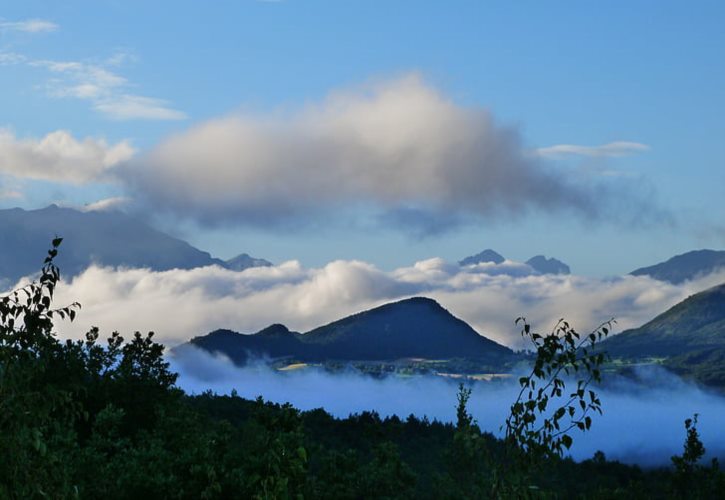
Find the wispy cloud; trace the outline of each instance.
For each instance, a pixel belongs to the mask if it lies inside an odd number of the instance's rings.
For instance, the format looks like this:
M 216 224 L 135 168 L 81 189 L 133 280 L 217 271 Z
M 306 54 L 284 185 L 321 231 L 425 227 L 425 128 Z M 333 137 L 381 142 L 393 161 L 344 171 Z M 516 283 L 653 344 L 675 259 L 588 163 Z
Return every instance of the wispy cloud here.
M 21 199 L 24 197 L 23 193 L 17 190 L 4 188 L 0 187 L 0 200 L 17 199 Z
M 98 111 L 101 112 L 114 119 L 121 120 L 139 119 L 156 120 L 181 120 L 186 118 L 186 114 L 169 106 L 168 101 L 161 99 L 147 97 L 129 94 L 122 94 L 113 97 L 112 99 L 102 99 L 94 102 L 93 108 Z
M 650 150 L 649 146 L 641 143 L 624 141 L 617 141 L 598 146 L 588 146 L 565 144 L 556 145 L 537 149 L 536 153 L 538 156 L 550 158 L 559 158 L 569 156 L 576 156 L 597 157 L 601 158 L 610 157 L 622 157 L 644 152 Z
M 100 212 L 120 209 L 127 205 L 131 200 L 127 197 L 120 196 L 116 197 L 112 197 L 103 199 L 87 204 L 80 208 L 81 211 L 88 212 Z
M 131 91 L 134 85 L 118 73 L 118 68 L 129 62 L 134 62 L 138 58 L 130 51 L 124 49 L 118 51 L 101 63 L 92 62 L 33 59 L 17 52 L 0 51 L 0 65 L 22 64 L 46 70 L 53 76 L 41 86 L 53 98 L 70 98 L 89 101 L 94 110 L 116 120 L 181 120 L 187 117 L 185 113 L 176 109 L 166 100 L 137 94 Z M 13 22 L 0 20 L 0 34 L 4 31 L 16 31 L 34 33 L 54 31 L 59 28 L 57 24 L 41 19 L 32 19 Z
M 107 60 L 107 66 L 75 61 L 34 60 L 28 63 L 33 66 L 45 68 L 54 75 L 44 87 L 50 96 L 60 98 L 74 98 L 90 101 L 93 109 L 113 119 L 122 120 L 142 119 L 147 120 L 179 120 L 187 118 L 184 112 L 174 109 L 166 100 L 129 93 L 132 83 L 106 66 L 116 67 L 129 58 L 117 55 Z
M 52 132 L 41 138 L 18 138 L 10 129 L 0 129 L 0 173 L 12 175 L 17 178 L 28 178 L 81 184 L 103 180 L 109 169 L 121 162 L 130 159 L 136 151 L 126 140 L 111 145 L 103 139 L 87 137 L 83 139 L 76 139 L 68 131 L 60 130 Z
M 0 20 L 0 32 L 7 31 L 12 31 L 30 33 L 39 33 L 52 32 L 59 29 L 59 25 L 51 21 L 40 19 L 26 19 L 28 20 L 16 21 L 6 21 Z
M 0 52 L 0 65 L 7 65 L 18 64 L 26 62 L 27 58 L 20 54 L 12 52 Z

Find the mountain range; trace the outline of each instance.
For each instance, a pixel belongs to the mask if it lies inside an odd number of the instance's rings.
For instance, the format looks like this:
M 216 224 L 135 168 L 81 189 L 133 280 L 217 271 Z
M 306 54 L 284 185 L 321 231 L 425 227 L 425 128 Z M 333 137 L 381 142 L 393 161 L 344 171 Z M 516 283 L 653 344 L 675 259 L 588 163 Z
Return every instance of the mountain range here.
M 216 265 L 235 270 L 242 270 L 248 267 L 271 264 L 263 259 L 255 259 L 244 253 L 228 261 L 220 260 L 180 239 L 171 236 L 153 228 L 141 220 L 118 211 L 82 211 L 52 205 L 42 209 L 27 211 L 19 208 L 0 210 L 0 230 L 3 248 L 0 254 L 0 279 L 14 283 L 20 278 L 37 272 L 50 242 L 57 234 L 64 238 L 63 247 L 56 260 L 64 276 L 75 276 L 94 263 L 108 266 L 141 267 L 161 271 L 178 268 L 187 269 L 212 265 Z
M 65 276 L 75 276 L 93 263 L 115 267 L 147 268 L 157 271 L 179 268 L 186 269 L 214 265 L 237 271 L 253 267 L 273 265 L 268 261 L 242 253 L 226 261 L 214 257 L 182 240 L 155 229 L 142 220 L 119 211 L 84 211 L 52 205 L 39 210 L 0 209 L 0 230 L 3 246 L 0 256 L 0 284 L 12 284 L 20 278 L 37 272 L 50 240 L 57 235 L 64 237 L 63 250 L 56 259 Z M 656 279 L 676 284 L 725 268 L 725 251 L 707 250 L 695 250 L 672 258 L 664 262 L 631 271 L 632 275 L 646 275 Z M 536 255 L 524 263 L 537 274 L 570 274 L 569 266 L 557 259 Z M 502 264 L 506 258 L 490 248 L 479 253 L 461 259 L 458 265 L 465 266 L 485 263 Z
M 314 329 L 304 334 L 290 331 L 283 325 L 275 324 L 253 334 L 243 334 L 227 330 L 218 330 L 191 340 L 188 344 L 213 353 L 222 353 L 241 366 L 253 358 L 284 358 L 306 362 L 345 361 L 377 361 L 410 358 L 441 359 L 462 358 L 478 360 L 485 363 L 498 365 L 513 358 L 513 353 L 510 349 L 482 336 L 466 323 L 453 315 L 434 300 L 422 297 L 413 297 L 355 314 Z
M 214 353 L 222 353 L 240 366 L 252 359 L 293 362 L 370 362 L 420 358 L 424 360 L 470 360 L 474 365 L 503 368 L 525 358 L 479 334 L 465 322 L 457 318 L 431 298 L 415 297 L 391 303 L 338 320 L 305 333 L 292 332 L 283 325 L 275 324 L 253 334 L 243 334 L 228 330 L 219 330 L 197 337 L 175 349 L 180 351 L 192 346 Z M 689 297 L 642 326 L 613 336 L 599 344 L 599 350 L 608 354 L 625 368 L 644 363 L 662 365 L 677 373 L 718 388 L 725 388 L 725 283 Z

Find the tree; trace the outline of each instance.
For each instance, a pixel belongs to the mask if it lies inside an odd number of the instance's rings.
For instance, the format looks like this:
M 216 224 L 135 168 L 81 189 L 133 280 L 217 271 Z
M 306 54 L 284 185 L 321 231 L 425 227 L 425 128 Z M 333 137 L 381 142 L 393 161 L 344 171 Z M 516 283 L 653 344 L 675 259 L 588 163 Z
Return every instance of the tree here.
M 54 263 L 62 238 L 55 238 L 44 261 L 39 279 L 0 298 L 0 449 L 4 458 L 0 462 L 0 497 L 30 498 L 40 496 L 67 498 L 83 495 L 91 484 L 103 484 L 106 478 L 92 480 L 84 473 L 99 472 L 112 457 L 124 456 L 131 461 L 141 442 L 152 443 L 154 439 L 139 439 L 144 432 L 158 432 L 162 408 L 169 401 L 178 399 L 181 392 L 171 390 L 176 378 L 163 358 L 163 346 L 152 341 L 153 333 L 144 336 L 137 332 L 128 344 L 116 331 L 110 336 L 105 347 L 98 344 L 98 328 L 91 329 L 84 341 L 59 341 L 53 329 L 53 320 L 74 319 L 81 305 L 76 303 L 60 308 L 52 308 L 54 293 L 60 280 L 60 271 Z M 170 464 L 174 457 L 162 447 Z
M 693 417 L 686 419 L 684 423 L 686 434 L 682 455 L 677 455 L 670 457 L 674 468 L 672 479 L 672 493 L 678 498 L 713 498 L 722 493 L 722 489 L 725 484 L 725 479 L 719 469 L 718 459 L 714 458 L 709 468 L 699 464 L 706 452 L 706 449 L 700 438 L 697 428 L 699 414 L 695 413 Z
M 52 318 L 56 316 L 73 320 L 80 305 L 76 303 L 60 309 L 52 309 L 51 304 L 60 273 L 54 262 L 62 238 L 55 238 L 44 262 L 39 280 L 0 298 L 0 449 L 14 451 L 4 454 L 0 464 L 0 496 L 71 496 L 74 490 L 69 480 L 69 465 L 64 458 L 67 452 L 74 447 L 75 439 L 73 423 L 80 415 L 81 409 L 73 398 L 72 390 L 59 379 L 55 369 L 62 358 L 62 347 L 52 333 Z
M 522 325 L 521 335 L 530 341 L 536 356 L 529 374 L 519 378 L 520 390 L 505 422 L 504 456 L 494 464 L 493 497 L 527 494 L 535 485 L 530 484 L 530 471 L 547 459 L 561 457 L 573 444 L 572 430 L 586 431 L 590 429 L 592 422 L 591 413 L 602 413 L 601 401 L 590 385 L 601 380 L 601 366 L 605 360 L 605 355 L 595 350 L 595 345 L 610 332 L 614 319 L 605 322 L 583 337 L 564 320 L 559 320 L 550 333 L 543 335 L 532 331 L 530 324 L 522 316 L 514 322 Z M 576 376 L 576 389 L 568 393 L 566 377 Z

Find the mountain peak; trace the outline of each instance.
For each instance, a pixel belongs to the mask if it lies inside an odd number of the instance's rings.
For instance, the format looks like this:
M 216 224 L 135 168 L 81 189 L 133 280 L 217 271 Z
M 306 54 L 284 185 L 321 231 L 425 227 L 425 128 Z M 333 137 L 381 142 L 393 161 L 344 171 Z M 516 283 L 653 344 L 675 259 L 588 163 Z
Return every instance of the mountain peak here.
M 547 258 L 543 255 L 537 255 L 525 262 L 532 268 L 542 274 L 570 274 L 570 269 L 568 265 L 554 258 Z
M 211 335 L 192 339 L 192 344 L 213 352 L 222 352 L 242 365 L 252 356 L 279 358 L 289 357 L 305 361 L 374 361 L 410 358 L 444 359 L 461 358 L 485 360 L 493 364 L 498 364 L 508 359 L 513 353 L 510 349 L 480 335 L 462 320 L 454 316 L 436 301 L 426 297 L 412 297 L 357 313 L 312 330 L 304 334 L 295 334 L 282 325 L 275 324 L 253 335 L 220 336 L 216 339 Z
M 505 258 L 501 255 L 495 251 L 491 249 L 486 249 L 481 252 L 475 255 L 469 256 L 459 261 L 459 265 L 464 266 L 490 262 L 497 264 L 504 262 Z
M 276 336 L 289 336 L 293 334 L 284 324 L 275 323 L 263 329 L 256 333 L 256 335 L 271 337 Z
M 225 262 L 225 267 L 230 270 L 239 271 L 255 267 L 269 267 L 273 264 L 265 259 L 255 258 L 246 253 L 242 253 L 226 261 Z

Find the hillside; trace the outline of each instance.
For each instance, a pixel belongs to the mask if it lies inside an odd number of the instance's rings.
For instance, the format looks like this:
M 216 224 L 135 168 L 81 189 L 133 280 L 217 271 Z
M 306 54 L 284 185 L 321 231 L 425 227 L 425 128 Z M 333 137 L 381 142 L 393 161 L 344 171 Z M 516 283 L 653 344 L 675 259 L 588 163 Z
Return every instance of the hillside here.
M 607 350 L 613 357 L 663 357 L 678 356 L 691 352 L 725 346 L 725 284 L 709 289 L 694 295 L 679 303 L 641 327 L 629 330 L 608 339 L 602 343 L 602 348 Z
M 224 353 L 237 363 L 242 364 L 252 357 L 268 357 L 273 358 L 288 357 L 303 361 L 347 361 L 364 360 L 373 361 L 412 358 L 440 359 L 461 358 L 485 360 L 489 362 L 500 362 L 512 356 L 511 350 L 480 335 L 465 322 L 455 317 L 432 299 L 417 297 L 385 305 L 344 318 L 302 334 L 291 332 L 281 325 L 274 325 L 254 334 L 246 335 L 226 330 L 219 330 L 204 336 L 192 339 L 189 343 L 208 351 Z
M 725 269 L 725 251 L 706 250 L 698 250 L 675 256 L 665 261 L 652 266 L 640 268 L 633 271 L 629 274 L 637 276 L 646 275 L 658 280 L 678 284 L 705 275 L 709 274 L 719 269 Z

